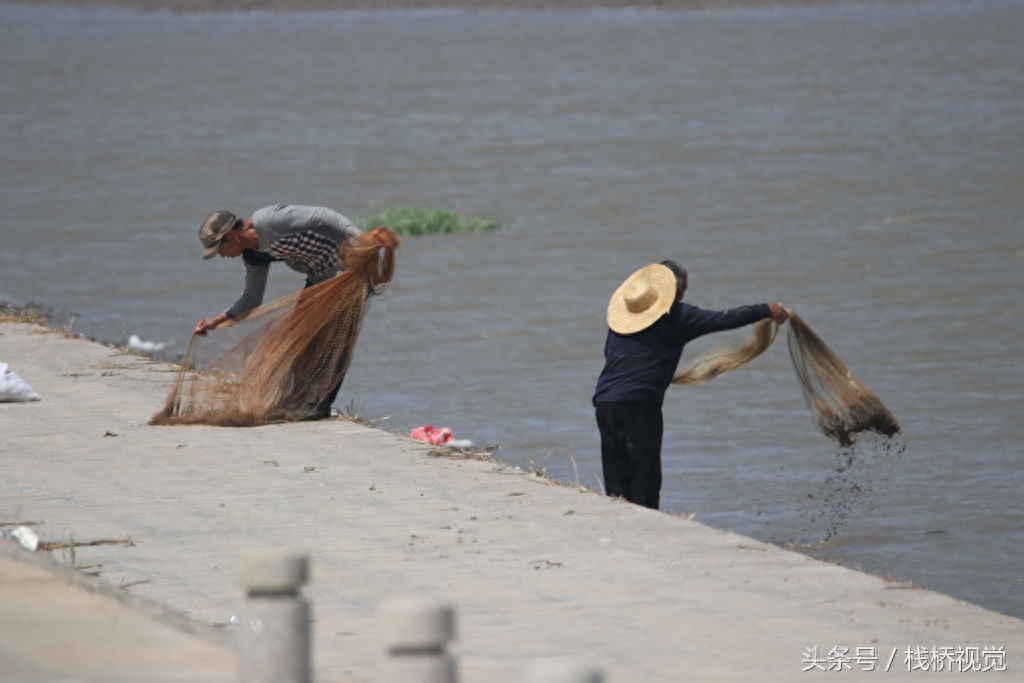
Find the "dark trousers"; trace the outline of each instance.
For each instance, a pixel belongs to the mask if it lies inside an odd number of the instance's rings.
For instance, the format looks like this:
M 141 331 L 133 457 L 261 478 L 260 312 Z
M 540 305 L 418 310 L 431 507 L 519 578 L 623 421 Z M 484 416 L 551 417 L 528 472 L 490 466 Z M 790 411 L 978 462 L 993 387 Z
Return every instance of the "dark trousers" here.
M 313 409 L 313 415 L 330 415 L 332 407 L 339 393 L 344 377 L 331 387 L 326 394 Z M 348 363 L 348 354 L 344 353 L 337 361 L 333 369 L 335 373 L 342 371 Z M 306 289 L 314 285 L 312 281 L 307 279 L 303 288 Z M 327 371 L 326 366 L 319 371 L 323 372 Z M 315 348 L 317 345 L 315 342 L 310 346 Z
M 332 407 L 336 399 L 341 387 L 343 381 L 339 381 L 325 396 L 316 407 L 314 411 L 315 414 L 323 414 L 330 415 Z
M 623 497 L 633 503 L 654 509 L 659 508 L 662 478 L 660 457 L 663 432 L 662 406 L 654 402 L 603 402 L 595 404 L 596 418 L 601 437 L 602 464 L 607 495 Z

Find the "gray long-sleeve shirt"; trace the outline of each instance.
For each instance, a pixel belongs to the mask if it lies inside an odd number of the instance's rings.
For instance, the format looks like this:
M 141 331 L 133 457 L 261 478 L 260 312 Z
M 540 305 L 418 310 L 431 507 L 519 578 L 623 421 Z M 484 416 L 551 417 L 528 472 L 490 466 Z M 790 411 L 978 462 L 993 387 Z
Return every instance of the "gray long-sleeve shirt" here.
M 290 268 L 305 275 L 311 284 L 321 282 L 344 270 L 344 264 L 338 257 L 338 245 L 355 239 L 361 232 L 352 221 L 330 208 L 310 206 L 280 204 L 264 207 L 254 212 L 252 218 L 254 227 L 259 237 L 258 249 L 246 249 L 242 256 L 245 268 L 245 284 L 242 296 L 225 312 L 229 318 L 235 318 L 262 304 L 271 262 L 282 261 Z

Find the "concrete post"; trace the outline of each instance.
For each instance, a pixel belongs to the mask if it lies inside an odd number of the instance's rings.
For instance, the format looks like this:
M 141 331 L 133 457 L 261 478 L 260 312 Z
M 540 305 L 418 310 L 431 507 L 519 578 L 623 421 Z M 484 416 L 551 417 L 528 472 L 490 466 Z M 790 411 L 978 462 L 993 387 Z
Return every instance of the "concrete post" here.
M 455 635 L 455 621 L 453 608 L 446 604 L 418 598 L 401 598 L 386 602 L 381 606 L 380 615 L 381 636 L 384 644 L 384 656 L 381 666 L 381 679 L 383 683 L 457 683 L 455 660 L 448 651 L 448 645 Z
M 600 668 L 572 661 L 562 660 L 537 660 L 530 665 L 526 679 L 527 683 L 603 683 L 604 679 L 603 673 Z
M 247 553 L 239 562 L 238 579 L 246 594 L 246 599 L 240 611 L 237 644 L 237 674 L 239 683 L 309 683 L 311 679 L 310 644 L 310 608 L 298 592 L 308 579 L 308 560 L 306 556 L 277 551 Z

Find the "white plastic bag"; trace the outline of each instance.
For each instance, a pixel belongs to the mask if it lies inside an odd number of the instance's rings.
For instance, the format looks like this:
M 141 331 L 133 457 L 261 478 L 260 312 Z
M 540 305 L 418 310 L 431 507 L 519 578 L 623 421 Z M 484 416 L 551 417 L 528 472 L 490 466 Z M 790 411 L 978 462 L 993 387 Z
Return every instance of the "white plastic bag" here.
M 35 552 L 38 547 L 40 539 L 36 533 L 26 526 L 19 526 L 10 533 L 11 538 L 19 543 L 22 547 L 31 552 Z
M 28 383 L 10 369 L 7 363 L 0 362 L 0 402 L 23 402 L 40 400 L 40 395 L 34 391 Z

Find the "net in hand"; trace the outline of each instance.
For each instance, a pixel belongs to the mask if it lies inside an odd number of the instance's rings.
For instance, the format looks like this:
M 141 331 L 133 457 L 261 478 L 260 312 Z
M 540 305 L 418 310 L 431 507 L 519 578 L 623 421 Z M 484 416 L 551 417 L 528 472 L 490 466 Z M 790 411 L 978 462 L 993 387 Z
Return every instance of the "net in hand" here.
M 770 319 L 764 319 L 755 324 L 753 334 L 748 341 L 738 344 L 724 344 L 711 349 L 698 356 L 681 369 L 676 372 L 672 380 L 672 384 L 683 385 L 700 384 L 714 379 L 745 365 L 763 353 L 775 339 L 779 326 Z
M 393 276 L 400 238 L 387 228 L 379 227 L 358 236 L 356 245 L 345 248 L 346 269 L 338 276 L 266 304 L 217 328 L 233 328 L 242 338 L 210 364 L 200 369 L 196 360 L 203 338 L 193 335 L 177 377 L 163 408 L 151 419 L 150 424 L 206 424 L 224 426 L 254 426 L 270 422 L 300 420 L 313 414 L 323 399 L 344 379 L 371 299 L 385 291 Z
M 852 444 L 856 434 L 870 430 L 890 438 L 900 431 L 899 423 L 878 397 L 848 369 L 825 343 L 796 313 L 787 309 L 789 316 L 788 349 L 799 383 L 815 424 L 827 436 L 845 447 Z M 691 361 L 674 375 L 672 382 L 679 385 L 699 384 L 716 378 L 748 363 L 763 353 L 773 343 L 779 326 L 768 318 L 756 324 L 751 338 L 744 343 L 713 348 Z
M 789 353 L 804 396 L 815 423 L 824 434 L 844 446 L 852 445 L 855 434 L 871 431 L 889 437 L 895 436 L 901 429 L 897 420 L 875 393 L 850 371 L 820 337 L 795 313 L 788 311 L 790 328 L 788 338 Z

